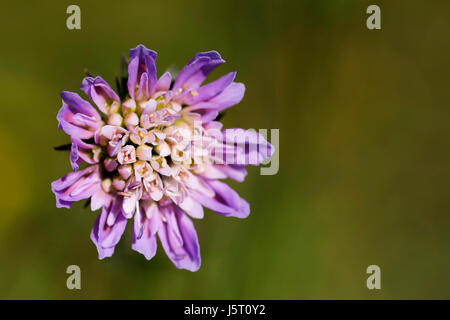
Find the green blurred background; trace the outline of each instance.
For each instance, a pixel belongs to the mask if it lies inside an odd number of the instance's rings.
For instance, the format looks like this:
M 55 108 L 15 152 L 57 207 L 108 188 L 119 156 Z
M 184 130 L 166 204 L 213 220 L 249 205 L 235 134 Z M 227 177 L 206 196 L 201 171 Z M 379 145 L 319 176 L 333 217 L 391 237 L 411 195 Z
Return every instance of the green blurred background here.
M 450 105 L 449 75 L 450 71 L 450 1 L 317 1 L 217 1 L 195 0 L 165 1 L 2 1 L 0 68 L 1 105 L 0 130 L 0 164 L 3 180 L 0 186 L 0 298 L 81 299 L 172 299 L 257 299 L 450 298 L 450 214 Z M 175 269 L 160 247 L 155 258 L 149 262 L 130 248 L 131 236 L 129 227 L 112 258 L 100 261 L 88 235 L 96 215 L 78 204 L 70 210 L 56 208 L 49 184 L 71 170 L 67 153 L 53 151 L 52 147 L 66 143 L 69 139 L 57 126 L 56 115 L 61 105 L 59 94 L 62 90 L 78 91 L 85 68 L 112 83 L 119 70 L 119 57 L 140 43 L 159 52 L 157 66 L 160 74 L 173 65 L 180 68 L 198 51 L 218 50 L 228 62 L 215 71 L 213 77 L 232 71 L 238 71 L 237 81 L 244 82 L 247 88 L 245 100 L 228 112 L 224 120 L 226 127 L 280 128 L 280 170 L 276 176 L 260 176 L 258 168 L 250 168 L 245 183 L 230 183 L 251 205 L 251 216 L 245 220 L 220 217 L 208 211 L 204 219 L 195 221 L 201 245 L 202 268 L 195 273 Z M 366 28 L 366 9 L 371 3 L 381 6 L 382 30 L 372 32 Z M 382 274 L 382 290 L 369 291 L 366 287 L 366 267 L 372 264 L 380 265 Z M 66 267 L 72 264 L 81 266 L 82 290 L 66 289 Z M 66 29 L 66 6 L 77 3 L 81 8 L 81 30 Z

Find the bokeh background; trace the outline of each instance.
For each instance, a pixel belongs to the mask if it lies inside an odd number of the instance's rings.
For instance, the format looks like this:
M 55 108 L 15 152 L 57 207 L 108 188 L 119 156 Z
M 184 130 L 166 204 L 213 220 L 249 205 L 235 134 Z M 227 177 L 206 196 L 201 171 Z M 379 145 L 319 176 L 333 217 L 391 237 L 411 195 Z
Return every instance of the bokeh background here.
M 0 187 L 0 298 L 77 299 L 344 299 L 367 298 L 411 299 L 450 298 L 450 196 L 450 80 L 450 1 L 356 1 L 346 0 L 270 1 L 218 1 L 196 0 L 162 1 L 32 1 L 16 0 L 1 2 L 0 102 L 0 164 L 2 180 Z M 208 211 L 204 219 L 195 221 L 201 245 L 202 267 L 196 274 L 176 269 L 161 249 L 150 263 L 130 248 L 131 236 L 129 227 L 112 258 L 100 261 L 88 235 L 96 215 L 78 204 L 70 210 L 56 208 L 49 184 L 71 170 L 67 153 L 53 151 L 53 146 L 64 144 L 69 140 L 57 127 L 56 114 L 61 105 L 59 94 L 62 90 L 78 91 L 86 68 L 111 83 L 119 71 L 119 57 L 140 43 L 159 52 L 157 66 L 161 75 L 170 66 L 182 67 L 196 52 L 217 49 L 228 62 L 214 72 L 213 78 L 232 70 L 238 71 L 237 81 L 246 83 L 247 93 L 241 104 L 231 109 L 223 120 L 227 127 L 280 128 L 280 170 L 276 176 L 260 176 L 258 168 L 251 168 L 244 184 L 230 182 L 251 205 L 251 216 L 245 220 L 220 217 Z M 379 4 L 382 12 L 382 30 L 372 32 L 365 27 L 367 5 Z M 366 267 L 372 264 L 380 265 L 382 274 L 382 290 L 369 291 L 366 287 Z M 72 264 L 80 265 L 82 272 L 82 290 L 66 289 L 66 267 Z M 66 7 L 77 3 L 81 8 L 81 30 L 66 29 Z

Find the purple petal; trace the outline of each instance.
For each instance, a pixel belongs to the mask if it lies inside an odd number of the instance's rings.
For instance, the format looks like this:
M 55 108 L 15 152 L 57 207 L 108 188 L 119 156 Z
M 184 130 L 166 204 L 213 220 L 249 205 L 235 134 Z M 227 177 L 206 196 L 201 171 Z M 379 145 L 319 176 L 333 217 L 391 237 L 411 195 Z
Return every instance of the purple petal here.
M 101 118 L 97 111 L 95 109 L 90 103 L 80 97 L 78 94 L 66 91 L 61 92 L 61 97 L 69 107 L 72 112 L 72 113 L 76 114 L 78 113 L 83 114 L 97 120 L 100 120 Z
M 79 166 L 79 163 L 81 159 L 79 157 L 78 149 L 78 145 L 74 143 L 73 142 L 71 146 L 70 157 L 70 161 L 73 171 L 74 171 L 78 170 Z
M 186 269 L 190 271 L 197 271 L 201 265 L 200 249 L 196 232 L 192 222 L 182 210 L 170 205 L 159 209 L 160 210 L 166 221 L 162 223 L 158 231 L 158 234 L 165 252 L 177 268 L 182 269 Z
M 75 172 L 72 172 L 57 180 L 51 183 L 52 190 L 55 195 L 58 208 L 63 207 L 70 208 L 71 204 L 74 202 L 91 197 L 96 192 L 101 188 L 101 180 L 98 171 L 98 166 L 92 166 L 83 170 Z
M 108 206 L 104 206 L 95 223 L 91 233 L 91 239 L 96 246 L 99 254 L 99 260 L 113 255 L 115 246 L 119 241 L 125 229 L 127 221 L 121 213 L 121 200 L 117 198 Z M 107 221 L 110 215 L 114 218 L 114 223 L 108 226 Z
M 156 204 L 152 202 L 151 206 L 142 205 L 140 211 L 136 212 L 134 219 L 134 223 L 132 237 L 132 249 L 144 255 L 147 260 L 151 260 L 156 253 L 157 247 L 156 234 L 160 221 L 159 216 L 159 212 Z M 149 210 L 154 212 L 146 214 Z M 150 218 L 146 217 L 150 214 Z
M 136 193 L 134 193 L 130 196 L 125 196 L 123 199 L 122 209 L 124 216 L 124 217 L 128 219 L 132 217 L 133 213 L 135 212 L 136 206 L 136 202 L 138 201 Z
M 134 100 L 136 87 L 138 84 L 138 92 L 145 94 L 143 98 L 149 98 L 154 91 L 156 86 L 157 79 L 155 61 L 157 56 L 156 52 L 149 49 L 142 45 L 138 45 L 135 49 L 130 49 L 130 62 L 128 66 L 128 88 L 129 94 Z
M 138 45 L 136 48 L 132 49 L 129 50 L 129 52 L 130 60 L 136 57 L 143 58 L 141 57 L 149 56 L 155 60 L 156 60 L 157 56 L 157 53 L 154 51 L 147 48 L 143 45 Z
M 110 257 L 113 255 L 115 247 L 109 248 L 105 248 L 101 247 L 98 243 L 98 235 L 100 227 L 99 227 L 103 212 L 97 216 L 97 217 L 93 227 L 91 231 L 90 237 L 92 241 L 93 241 L 97 248 L 98 254 L 99 259 L 103 259 L 106 257 Z
M 203 170 L 202 168 L 201 176 L 207 179 L 223 179 L 227 178 L 227 175 L 222 171 L 218 169 L 218 165 L 211 164 L 209 165 L 205 164 Z
M 245 91 L 245 86 L 241 83 L 233 82 L 220 93 L 211 99 L 207 101 L 203 101 L 198 103 L 194 106 L 186 108 L 186 111 L 193 111 L 202 115 L 202 122 L 208 122 L 215 119 L 218 113 L 223 110 L 233 106 L 239 103 L 242 99 L 244 95 Z
M 63 102 L 63 105 L 59 111 L 57 115 L 57 119 L 59 123 L 58 128 L 62 129 L 65 133 L 76 139 L 88 139 L 93 137 L 97 128 L 88 128 L 76 118 L 74 113 L 70 109 L 68 105 Z
M 218 95 L 213 98 L 208 102 L 211 104 L 216 106 L 214 107 L 217 111 L 221 111 L 237 104 L 241 101 L 244 95 L 245 91 L 245 85 L 242 83 L 234 82 L 230 85 Z
M 175 82 L 172 90 L 176 91 L 181 88 L 186 90 L 189 89 L 194 89 L 199 87 L 213 69 L 219 65 L 225 62 L 221 57 L 220 54 L 215 51 L 210 51 L 208 52 L 202 52 L 195 55 L 193 59 L 181 70 Z
M 147 73 L 143 72 L 140 78 L 138 90 L 137 95 L 137 99 L 148 97 L 150 97 L 150 94 L 148 84 L 149 79 L 148 78 Z
M 94 154 L 92 151 L 93 148 L 95 148 L 95 145 L 87 143 L 79 139 L 71 137 L 72 144 L 71 153 L 70 155 L 72 167 L 75 171 L 78 166 L 83 161 L 90 164 L 94 164 L 98 162 L 98 159 L 94 159 Z
M 236 75 L 236 72 L 232 72 L 223 76 L 218 79 L 203 86 L 195 90 L 187 91 L 184 96 L 184 104 L 190 105 L 194 105 L 198 103 L 203 101 L 207 101 L 215 97 L 226 89 L 233 81 Z
M 102 112 L 107 113 L 107 109 L 108 105 L 111 105 L 114 101 L 119 103 L 120 99 L 118 96 L 105 80 L 98 76 L 99 77 L 94 78 L 90 77 L 86 77 L 82 82 L 81 88 L 86 94 L 98 107 Z
M 204 124 L 204 128 L 207 130 L 213 130 L 213 134 L 215 132 L 220 132 L 221 128 L 222 130 L 223 124 L 221 122 L 217 121 L 211 121 L 209 122 Z
M 92 195 L 91 200 L 91 211 L 95 211 L 105 206 L 108 206 L 111 202 L 111 196 L 105 192 L 104 192 L 102 188 L 100 188 L 97 192 Z
M 93 137 L 95 132 L 99 127 L 101 123 L 101 118 L 97 111 L 86 101 L 84 100 L 77 94 L 69 92 L 62 92 L 61 96 L 63 100 L 63 105 L 57 115 L 57 120 L 59 121 L 58 128 L 62 129 L 73 138 L 78 139 L 88 139 Z
M 224 173 L 227 177 L 237 181 L 240 182 L 244 181 L 245 178 L 247 174 L 247 171 L 244 165 L 215 165 L 216 168 L 220 171 Z
M 208 180 L 207 182 L 210 187 L 214 190 L 215 196 L 211 198 L 201 193 L 196 191 L 192 191 L 193 197 L 204 206 L 212 210 L 221 215 L 226 216 L 231 216 L 241 218 L 245 218 L 249 215 L 250 211 L 249 205 L 244 199 L 240 198 L 238 194 L 231 188 L 226 184 L 222 182 L 215 180 Z
M 77 144 L 78 148 L 79 149 L 85 149 L 87 150 L 95 148 L 97 146 L 94 144 L 86 143 L 86 142 L 76 138 L 72 138 L 71 140 L 73 144 L 74 143 Z
M 179 205 L 179 207 L 192 217 L 192 218 L 201 219 L 204 217 L 204 213 L 203 208 L 200 204 L 191 197 L 187 195 L 184 199 Z
M 255 131 L 240 129 L 227 129 L 223 131 L 223 144 L 218 144 L 212 151 L 212 155 L 218 164 L 247 165 L 258 165 L 268 157 L 272 156 L 274 149 L 273 147 L 262 135 Z
M 170 85 L 172 80 L 172 76 L 171 76 L 170 72 L 166 72 L 159 78 L 157 82 L 155 91 L 167 91 L 170 89 Z

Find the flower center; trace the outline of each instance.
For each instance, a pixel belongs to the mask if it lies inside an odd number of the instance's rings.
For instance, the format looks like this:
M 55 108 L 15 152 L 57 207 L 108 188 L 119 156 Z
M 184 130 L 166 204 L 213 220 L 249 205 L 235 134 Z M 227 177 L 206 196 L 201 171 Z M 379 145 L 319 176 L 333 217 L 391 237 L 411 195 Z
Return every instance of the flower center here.
M 134 197 L 159 201 L 164 197 L 172 199 L 176 203 L 182 202 L 185 191 L 184 185 L 189 179 L 189 171 L 198 170 L 202 165 L 199 160 L 208 160 L 208 150 L 203 150 L 204 146 L 193 142 L 199 135 L 207 137 L 206 131 L 196 129 L 195 122 L 201 120 L 200 116 L 194 113 L 184 112 L 181 105 L 170 100 L 174 95 L 171 91 L 164 93 L 155 93 L 152 98 L 144 101 L 126 100 L 118 107 L 109 109 L 107 124 L 98 129 L 96 136 L 96 143 L 102 146 L 102 153 L 107 156 L 101 163 L 108 173 L 103 179 L 104 190 L 110 193 L 115 192 L 125 197 Z

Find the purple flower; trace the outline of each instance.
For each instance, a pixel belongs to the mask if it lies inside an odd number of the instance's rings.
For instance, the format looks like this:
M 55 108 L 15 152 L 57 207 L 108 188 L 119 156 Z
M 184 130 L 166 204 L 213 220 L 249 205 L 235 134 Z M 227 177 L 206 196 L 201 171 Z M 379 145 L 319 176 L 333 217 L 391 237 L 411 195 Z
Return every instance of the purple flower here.
M 199 269 L 201 261 L 197 233 L 190 218 L 203 218 L 203 206 L 221 215 L 242 218 L 248 217 L 250 210 L 249 204 L 227 185 L 218 179 L 229 178 L 242 182 L 246 175 L 245 164 L 258 165 L 273 153 L 273 147 L 259 134 L 241 129 L 222 130 L 222 125 L 216 119 L 219 112 L 240 102 L 246 89 L 243 84 L 234 82 L 236 73 L 232 72 L 212 82 L 202 85 L 210 72 L 224 61 L 216 51 L 199 53 L 185 66 L 174 81 L 168 72 L 157 78 L 155 62 L 157 53 L 141 45 L 130 51 L 127 82 L 128 94 L 122 100 L 101 77 L 87 77 L 82 82 L 81 88 L 93 104 L 70 92 L 62 92 L 63 105 L 57 116 L 58 126 L 71 137 L 70 161 L 73 171 L 51 184 L 55 195 L 57 207 L 70 208 L 73 202 L 89 198 L 92 211 L 101 209 L 91 233 L 91 238 L 97 248 L 100 259 L 112 256 L 129 220 L 133 219 L 132 249 L 141 253 L 149 260 L 155 255 L 158 237 L 168 256 L 177 268 L 195 271 Z

